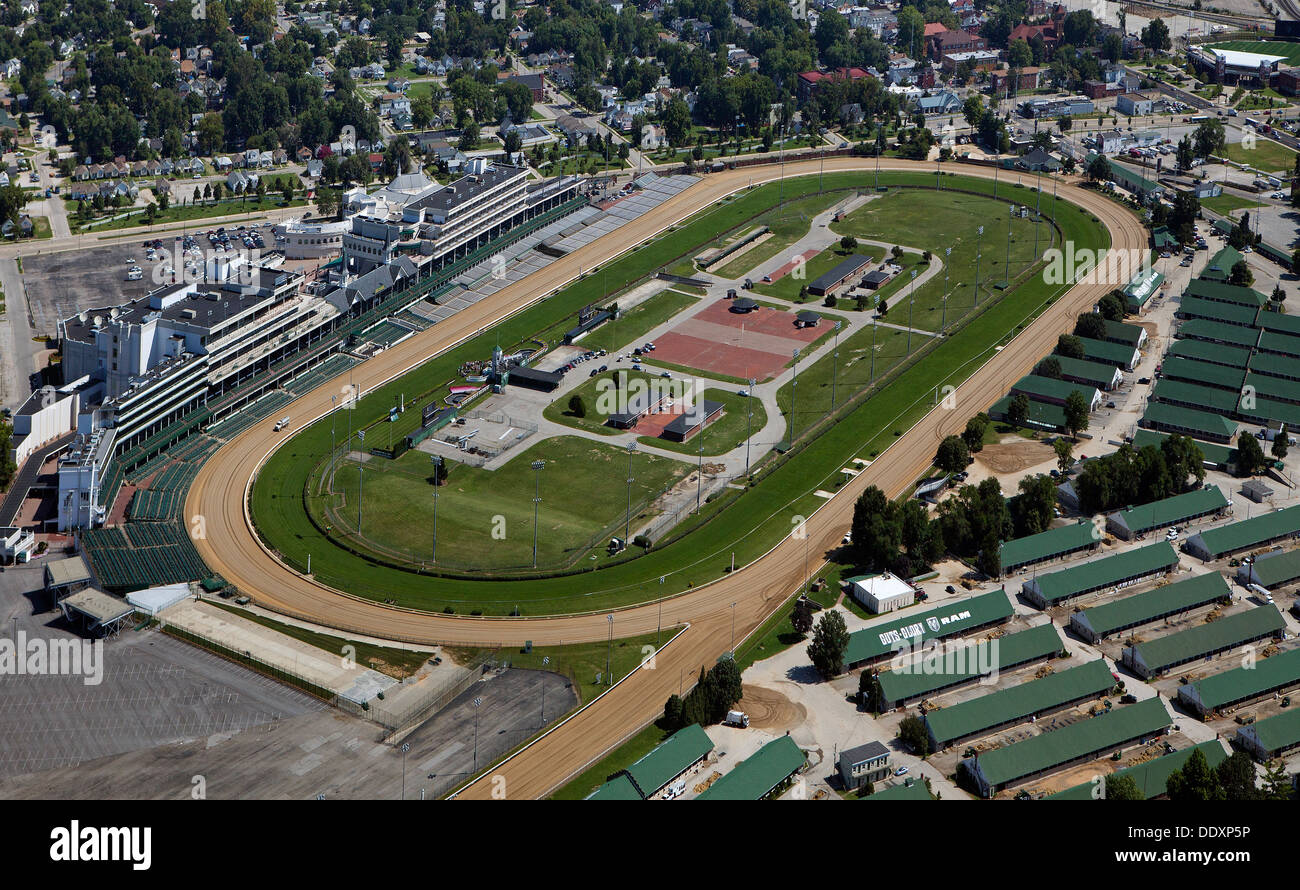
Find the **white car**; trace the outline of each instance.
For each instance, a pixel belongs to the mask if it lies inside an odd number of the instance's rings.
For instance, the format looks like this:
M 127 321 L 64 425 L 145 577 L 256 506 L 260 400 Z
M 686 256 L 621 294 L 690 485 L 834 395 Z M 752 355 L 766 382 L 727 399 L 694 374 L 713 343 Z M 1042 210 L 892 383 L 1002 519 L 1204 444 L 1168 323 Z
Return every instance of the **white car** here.
M 901 776 L 907 774 L 910 769 L 906 766 L 900 766 L 894 773 L 895 776 Z

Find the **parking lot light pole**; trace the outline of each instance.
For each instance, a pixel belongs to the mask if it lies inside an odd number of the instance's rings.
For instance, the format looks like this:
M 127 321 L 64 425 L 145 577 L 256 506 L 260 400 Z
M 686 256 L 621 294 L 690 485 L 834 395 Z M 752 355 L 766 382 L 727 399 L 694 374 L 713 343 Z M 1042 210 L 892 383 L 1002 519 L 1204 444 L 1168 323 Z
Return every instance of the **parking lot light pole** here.
M 632 485 L 634 481 L 633 472 L 633 456 L 637 449 L 635 441 L 627 445 L 627 450 L 629 461 L 628 465 L 627 484 L 627 492 L 628 496 L 625 523 L 625 533 L 624 542 L 625 546 L 628 544 L 630 532 L 630 514 L 632 503 Z
M 546 463 L 542 460 L 536 460 L 531 463 L 531 467 L 535 472 L 535 496 L 533 500 L 534 506 L 534 530 L 532 554 L 532 562 L 533 568 L 537 566 L 538 517 L 538 506 L 540 502 L 540 472 L 544 467 Z
M 790 432 L 789 439 L 791 447 L 793 447 L 796 435 L 797 424 L 796 419 L 796 404 L 798 376 L 798 359 L 801 351 L 797 348 L 793 350 L 793 361 L 794 359 L 791 398 L 790 425 Z
M 751 377 L 748 380 L 749 389 L 747 391 L 747 427 L 746 450 L 746 475 L 748 476 L 750 469 L 750 450 L 752 435 L 753 400 L 755 397 L 753 391 L 756 383 L 756 379 Z

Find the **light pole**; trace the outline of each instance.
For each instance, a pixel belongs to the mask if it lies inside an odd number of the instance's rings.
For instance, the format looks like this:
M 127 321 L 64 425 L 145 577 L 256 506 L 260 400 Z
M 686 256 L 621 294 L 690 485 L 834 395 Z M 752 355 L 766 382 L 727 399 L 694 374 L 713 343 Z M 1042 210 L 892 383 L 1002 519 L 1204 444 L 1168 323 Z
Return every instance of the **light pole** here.
M 731 636 L 731 642 L 730 651 L 734 659 L 735 649 L 734 645 L 735 635 L 735 611 L 737 603 L 734 600 L 731 604 L 732 619 Z
M 703 444 L 702 439 L 697 451 L 697 506 L 696 513 L 699 514 L 701 509 L 702 485 L 702 480 L 703 474 L 702 470 Z
M 876 346 L 876 342 L 878 327 L 878 317 L 873 319 L 872 330 L 872 345 L 870 359 L 870 374 L 869 385 L 874 383 L 874 369 Z
M 475 722 L 474 733 L 473 764 L 473 771 L 477 774 L 477 756 L 478 734 L 478 720 L 479 708 L 482 703 L 482 697 L 475 697 L 473 701 Z
M 331 435 L 332 441 L 330 465 L 330 488 L 333 489 L 335 460 L 337 450 L 336 433 L 336 415 L 334 410 L 337 399 L 337 395 L 331 395 Z
M 607 615 L 609 638 L 607 652 L 607 663 L 605 676 L 606 686 L 613 685 L 610 681 L 612 679 L 610 673 L 611 669 L 612 647 L 612 636 L 614 617 L 612 613 Z
M 833 374 L 832 383 L 832 401 L 831 410 L 833 414 L 836 403 L 836 392 L 838 361 L 838 336 L 842 322 L 836 321 L 833 328 L 834 332 L 833 360 L 832 369 Z
M 431 459 L 434 469 L 434 477 L 433 482 L 434 486 L 433 501 L 433 527 L 432 550 L 431 561 L 436 563 L 437 517 L 438 495 L 438 489 L 440 485 L 440 473 L 443 460 L 441 456 L 437 455 L 431 455 Z
M 629 461 L 628 465 L 627 484 L 627 509 L 625 521 L 625 532 L 624 543 L 627 544 L 630 539 L 630 513 L 632 502 L 632 485 L 634 481 L 633 472 L 633 456 L 636 450 L 636 443 L 632 442 L 627 445 L 627 450 Z
M 796 409 L 798 361 L 800 350 L 796 348 L 793 352 L 794 363 L 793 368 L 791 399 L 790 426 L 790 444 L 792 448 L 796 435 Z
M 1009 266 L 1011 243 L 1012 220 L 1014 219 L 1015 211 L 1015 205 L 1009 205 L 1008 225 L 1007 232 L 1007 242 L 1003 288 L 1009 287 Z
M 912 336 L 912 324 L 914 301 L 914 292 L 916 273 L 915 269 L 912 269 L 910 276 L 908 333 L 907 338 L 907 354 L 910 355 L 910 347 Z
M 749 378 L 748 381 L 749 386 L 747 400 L 747 427 L 746 450 L 746 475 L 748 476 L 750 469 L 750 450 L 752 435 L 752 419 L 753 415 L 752 404 L 752 399 L 755 398 L 753 391 L 756 383 L 756 378 Z
M 950 262 L 949 260 L 952 250 L 951 246 L 945 249 L 945 287 L 941 320 L 940 334 L 942 335 L 946 327 L 946 309 L 949 293 L 949 282 Z
M 401 800 L 405 799 L 406 765 L 406 756 L 410 748 L 409 743 L 402 743 L 401 750 L 403 755 L 402 762 L 402 783 Z
M 364 463 L 359 458 L 358 465 L 358 509 L 357 532 L 359 537 L 361 536 L 362 518 L 363 488 L 363 475 Z M 358 435 L 360 442 L 364 445 L 365 430 L 359 430 Z
M 545 706 L 545 675 L 543 672 L 541 686 L 541 726 L 545 724 L 544 708 Z M 549 656 L 544 656 L 542 662 L 543 669 L 549 665 Z
M 534 506 L 534 532 L 532 554 L 532 562 L 533 568 L 537 566 L 538 517 L 538 506 L 540 502 L 540 472 L 544 467 L 546 463 L 542 460 L 536 460 L 531 463 L 531 467 L 535 472 L 535 496 L 533 500 Z
M 983 225 L 977 228 L 977 248 L 975 272 L 974 291 L 973 308 L 977 308 L 978 304 L 979 268 L 980 264 L 981 252 L 982 236 L 984 229 Z

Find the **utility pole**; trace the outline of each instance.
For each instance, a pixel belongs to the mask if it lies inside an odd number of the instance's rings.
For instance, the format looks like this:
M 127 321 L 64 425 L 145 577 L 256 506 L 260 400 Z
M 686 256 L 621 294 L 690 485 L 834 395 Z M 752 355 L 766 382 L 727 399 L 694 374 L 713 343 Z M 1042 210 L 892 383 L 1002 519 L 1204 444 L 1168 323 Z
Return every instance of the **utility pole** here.
M 538 518 L 538 508 L 540 501 L 540 472 L 544 467 L 546 463 L 542 460 L 536 460 L 531 463 L 531 467 L 535 472 L 535 496 L 533 500 L 534 506 L 534 530 L 532 554 L 532 562 L 534 569 L 537 565 Z
M 872 345 L 870 359 L 870 374 L 869 385 L 874 383 L 874 368 L 876 348 L 876 342 L 878 327 L 878 317 L 873 319 L 872 330 Z
M 1012 223 L 1015 213 L 1015 205 L 1009 205 L 1009 210 L 1007 234 L 1007 242 L 1003 288 L 1008 287 L 1010 282 L 1009 275 L 1009 266 L 1011 243 L 1011 235 Z
M 702 468 L 703 446 L 702 439 L 697 451 L 697 508 L 696 513 L 699 514 L 701 509 L 702 485 L 702 479 L 703 475 Z

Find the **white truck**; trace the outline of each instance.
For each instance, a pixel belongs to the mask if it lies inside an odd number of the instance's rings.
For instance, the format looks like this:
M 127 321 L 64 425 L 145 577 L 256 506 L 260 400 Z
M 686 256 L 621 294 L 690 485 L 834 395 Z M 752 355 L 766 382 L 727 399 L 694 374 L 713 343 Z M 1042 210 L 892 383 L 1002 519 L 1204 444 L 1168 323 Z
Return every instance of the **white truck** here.
M 723 721 L 724 725 L 745 728 L 749 726 L 749 716 L 742 711 L 732 710 L 727 713 L 726 717 Z
M 276 423 L 273 432 L 279 432 L 287 428 L 290 422 L 290 417 L 286 416 Z

